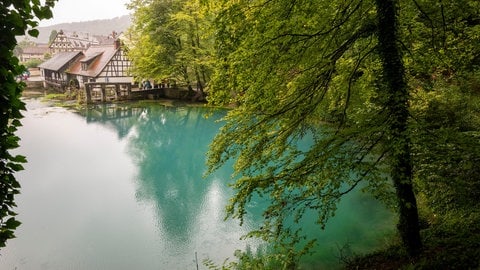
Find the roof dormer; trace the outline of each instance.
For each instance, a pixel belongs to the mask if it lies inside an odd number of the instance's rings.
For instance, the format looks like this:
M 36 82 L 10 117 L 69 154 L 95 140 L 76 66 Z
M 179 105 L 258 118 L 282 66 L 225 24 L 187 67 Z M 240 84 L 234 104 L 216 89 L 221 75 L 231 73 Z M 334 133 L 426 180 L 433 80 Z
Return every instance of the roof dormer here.
M 89 66 L 101 55 L 104 53 L 102 52 L 97 52 L 97 53 L 90 55 L 80 61 L 81 63 L 81 67 L 82 71 L 84 71 L 88 70 Z

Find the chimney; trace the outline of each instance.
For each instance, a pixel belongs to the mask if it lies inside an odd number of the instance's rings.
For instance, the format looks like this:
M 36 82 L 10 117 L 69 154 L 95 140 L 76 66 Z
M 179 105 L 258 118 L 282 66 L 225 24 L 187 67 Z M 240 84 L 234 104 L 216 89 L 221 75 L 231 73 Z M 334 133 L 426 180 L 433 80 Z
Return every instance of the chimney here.
M 120 39 L 117 38 L 114 42 L 114 47 L 115 49 L 119 49 L 121 47 L 121 43 Z

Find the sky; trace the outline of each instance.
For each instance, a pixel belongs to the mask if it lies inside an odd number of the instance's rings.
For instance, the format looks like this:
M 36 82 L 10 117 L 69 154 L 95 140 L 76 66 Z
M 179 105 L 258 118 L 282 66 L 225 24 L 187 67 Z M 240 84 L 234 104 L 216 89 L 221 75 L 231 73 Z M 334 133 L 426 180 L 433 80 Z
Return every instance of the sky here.
M 103 19 L 109 19 L 128 14 L 131 12 L 124 6 L 131 1 L 129 0 L 58 0 L 53 10 L 53 19 L 40 21 L 39 26 L 48 26 L 61 23 L 65 23 Z

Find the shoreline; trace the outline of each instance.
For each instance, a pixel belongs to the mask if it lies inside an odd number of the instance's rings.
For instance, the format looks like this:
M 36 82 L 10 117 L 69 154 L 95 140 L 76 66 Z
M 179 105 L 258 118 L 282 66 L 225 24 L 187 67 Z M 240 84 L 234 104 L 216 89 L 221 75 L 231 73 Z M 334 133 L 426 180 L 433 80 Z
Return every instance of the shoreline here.
M 152 103 L 157 103 L 165 106 L 174 107 L 200 107 L 220 109 L 228 109 L 228 107 L 221 107 L 213 106 L 209 105 L 207 101 L 193 101 L 181 99 L 170 99 L 166 98 L 150 99 L 121 100 L 111 100 L 104 102 L 94 102 L 90 104 L 80 101 L 75 97 L 69 97 L 67 93 L 63 93 L 53 90 L 43 88 L 35 87 L 30 87 L 27 85 L 22 91 L 22 98 L 41 98 L 45 101 L 55 102 L 55 106 L 68 107 L 72 107 L 93 105 L 104 104 L 131 104 L 139 102 Z

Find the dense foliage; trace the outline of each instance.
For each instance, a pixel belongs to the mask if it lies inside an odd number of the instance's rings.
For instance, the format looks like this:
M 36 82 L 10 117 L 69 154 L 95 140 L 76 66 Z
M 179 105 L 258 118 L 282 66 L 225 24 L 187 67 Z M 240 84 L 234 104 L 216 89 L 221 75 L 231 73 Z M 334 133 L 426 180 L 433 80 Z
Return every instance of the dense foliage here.
M 131 6 L 134 11 L 131 52 L 138 76 L 159 79 L 172 78 L 190 85 L 193 81 L 205 87 L 212 105 L 234 105 L 212 145 L 208 157 L 209 172 L 214 171 L 231 159 L 235 160 L 234 188 L 236 192 L 227 210 L 229 217 L 243 219 L 248 213 L 247 203 L 259 197 L 267 197 L 272 203 L 263 213 L 264 225 L 248 234 L 272 241 L 279 250 L 275 262 L 294 268 L 299 258 L 315 241 L 303 241 L 301 219 L 307 211 L 315 211 L 320 229 L 334 213 L 341 197 L 352 190 L 362 188 L 399 212 L 399 236 L 408 254 L 416 256 L 420 251 L 419 227 L 461 220 L 467 225 L 479 221 L 477 198 L 480 192 L 479 167 L 480 53 L 480 2 L 473 0 L 447 1 L 421 0 L 352 0 L 346 1 L 232 0 L 133 0 Z M 423 237 L 429 239 L 424 230 Z
M 318 214 L 318 222 L 322 227 L 334 213 L 341 196 L 356 188 L 363 182 L 370 191 L 389 202 L 396 196 L 391 193 L 390 179 L 394 181 L 400 215 L 399 231 L 412 254 L 417 254 L 420 246 L 416 213 L 416 204 L 412 189 L 412 169 L 410 163 L 409 139 L 406 130 L 408 111 L 407 102 L 408 94 L 403 77 L 401 58 L 396 42 L 397 38 L 393 1 L 384 11 L 375 12 L 382 7 L 381 3 L 363 1 L 319 3 L 282 1 L 266 2 L 245 1 L 225 8 L 224 12 L 233 13 L 221 17 L 222 19 L 241 18 L 240 20 L 226 23 L 225 38 L 227 44 L 238 43 L 228 54 L 225 64 L 229 73 L 219 80 L 231 82 L 237 95 L 236 101 L 240 106 L 228 114 L 226 124 L 214 141 L 209 157 L 210 168 L 214 169 L 230 158 L 236 157 L 235 169 L 239 177 L 234 187 L 238 192 L 231 204 L 230 214 L 241 219 L 246 212 L 246 205 L 256 193 L 271 197 L 271 206 L 264 213 L 267 222 L 255 234 L 277 243 L 291 244 L 292 236 L 300 237 L 301 226 L 290 225 L 288 217 L 295 216 L 298 223 L 306 211 L 314 209 Z M 313 135 L 312 145 L 306 151 L 296 146 L 308 133 Z M 325 128 L 322 122 L 330 122 L 330 128 Z M 272 22 L 271 17 L 275 14 L 276 20 Z M 296 254 L 286 260 L 294 260 Z
M 408 60 L 409 81 L 413 92 L 411 113 L 414 118 L 411 125 L 414 143 L 414 162 L 419 188 L 428 199 L 428 203 L 436 213 L 443 214 L 449 211 L 456 211 L 460 208 L 475 206 L 478 202 L 477 198 L 480 192 L 479 167 L 474 165 L 479 159 L 480 90 L 479 86 L 480 66 L 480 3 L 476 1 L 464 1 L 446 2 L 434 9 L 433 1 L 419 1 L 416 7 L 418 11 L 405 19 L 404 34 L 405 45 L 411 48 L 412 56 Z
M 128 34 L 130 41 L 128 54 L 134 65 L 133 73 L 139 80 L 146 79 L 153 79 L 160 83 L 164 82 L 188 87 L 191 91 L 194 87 L 199 90 L 199 95 L 202 95 L 206 84 L 210 79 L 211 67 L 210 60 L 212 52 L 207 49 L 212 46 L 212 39 L 208 29 L 209 19 L 200 5 L 200 1 L 175 0 L 171 1 L 153 0 L 133 0 L 128 7 L 133 10 L 133 26 L 129 29 Z
M 18 59 L 12 54 L 17 43 L 15 36 L 24 35 L 28 30 L 28 34 L 32 36 L 38 36 L 38 31 L 34 29 L 27 29 L 38 26 L 38 23 L 35 19 L 46 19 L 52 17 L 51 9 L 54 5 L 55 0 L 47 0 L 43 6 L 38 0 L 31 1 L 29 0 L 18 1 L 2 0 L 0 7 L 0 103 L 1 112 L 0 119 L 0 130 L 1 134 L 0 141 L 0 248 L 5 246 L 7 240 L 14 237 L 14 230 L 21 224 L 15 217 L 14 207 L 16 206 L 14 196 L 19 193 L 20 185 L 14 176 L 14 173 L 22 169 L 21 163 L 26 162 L 25 157 L 19 155 L 13 156 L 10 151 L 18 146 L 19 139 L 14 133 L 21 124 L 19 120 L 22 116 L 20 111 L 25 109 L 24 105 L 20 98 L 24 84 L 17 82 L 15 77 L 24 71 L 24 67 L 20 65 Z

